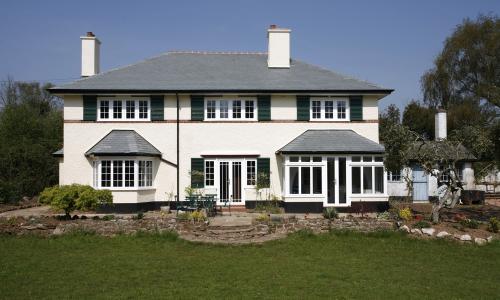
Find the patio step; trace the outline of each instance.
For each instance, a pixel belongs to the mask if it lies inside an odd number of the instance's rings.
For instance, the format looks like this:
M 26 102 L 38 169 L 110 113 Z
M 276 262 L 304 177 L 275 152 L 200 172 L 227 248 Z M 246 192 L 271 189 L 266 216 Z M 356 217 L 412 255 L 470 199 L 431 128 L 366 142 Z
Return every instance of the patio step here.
M 222 212 L 230 212 L 228 211 L 235 212 L 246 212 L 246 208 L 245 205 L 231 205 L 231 207 L 230 208 L 226 206 L 222 206 L 218 207 L 220 208 Z
M 250 243 L 261 242 L 274 239 L 278 236 L 269 230 L 269 227 L 265 225 L 253 224 L 243 225 L 239 224 L 239 225 L 228 226 L 229 224 L 225 225 L 219 225 L 215 226 L 211 225 L 204 229 L 196 230 L 191 231 L 189 234 L 181 236 L 185 239 L 196 242 L 223 243 Z

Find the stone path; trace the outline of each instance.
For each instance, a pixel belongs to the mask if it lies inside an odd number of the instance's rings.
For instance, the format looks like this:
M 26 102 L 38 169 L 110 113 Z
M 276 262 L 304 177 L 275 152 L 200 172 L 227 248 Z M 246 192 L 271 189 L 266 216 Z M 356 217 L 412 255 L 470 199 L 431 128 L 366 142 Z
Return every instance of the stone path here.
M 1 213 L 0 212 L 0 217 L 10 218 L 11 217 L 20 217 L 41 216 L 49 216 L 54 215 L 51 211 L 49 206 L 37 206 L 39 207 L 35 207 L 23 209 L 14 210 Z

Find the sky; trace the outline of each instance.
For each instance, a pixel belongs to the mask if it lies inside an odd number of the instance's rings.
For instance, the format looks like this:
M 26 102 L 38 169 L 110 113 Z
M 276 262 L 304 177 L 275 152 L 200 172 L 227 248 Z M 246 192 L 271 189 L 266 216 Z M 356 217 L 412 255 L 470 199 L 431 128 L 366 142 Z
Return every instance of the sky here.
M 394 90 L 392 94 L 380 100 L 381 110 L 393 103 L 402 108 L 412 99 L 421 99 L 420 78 L 425 71 L 432 67 L 433 61 L 442 48 L 445 40 L 465 17 L 474 19 L 480 14 L 500 14 L 500 0 L 412 1 L 261 1 L 257 0 L 209 1 L 90 1 L 47 1 L 1 0 L 0 8 L 0 82 L 10 76 L 15 80 L 51 82 L 57 84 L 79 79 L 81 64 L 81 46 L 79 37 L 92 30 L 101 41 L 101 72 L 140 61 L 171 50 L 240 51 L 267 51 L 266 31 L 270 23 L 291 29 L 291 49 L 292 57 Z

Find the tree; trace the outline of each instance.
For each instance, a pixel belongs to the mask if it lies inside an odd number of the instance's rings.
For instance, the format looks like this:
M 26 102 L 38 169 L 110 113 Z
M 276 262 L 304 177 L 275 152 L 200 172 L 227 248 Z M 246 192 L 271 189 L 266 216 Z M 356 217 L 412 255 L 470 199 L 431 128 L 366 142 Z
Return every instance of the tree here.
M 392 172 L 399 170 L 405 167 L 409 167 L 412 163 L 420 166 L 424 169 L 425 173 L 439 179 L 444 176 L 449 179 L 444 183 L 443 188 L 438 189 L 442 192 L 437 202 L 433 203 L 432 214 L 432 218 L 433 222 L 439 222 L 439 213 L 443 207 L 448 207 L 453 208 L 458 202 L 460 192 L 463 188 L 458 177 L 457 163 L 468 155 L 468 150 L 462 145 L 464 141 L 458 139 L 465 139 L 469 135 L 455 135 L 456 140 L 446 139 L 438 141 L 428 141 L 425 137 L 403 125 L 395 125 L 389 128 L 388 140 L 386 142 L 386 158 L 384 162 L 387 171 Z M 478 139 L 476 147 L 478 152 L 485 152 L 489 145 L 489 139 Z M 409 191 L 411 188 L 411 178 L 405 178 Z M 475 132 L 471 128 L 471 133 Z
M 379 116 L 379 132 L 380 140 L 383 141 L 385 140 L 388 129 L 389 128 L 393 125 L 398 124 L 400 124 L 400 112 L 399 108 L 395 105 L 394 104 L 390 104 Z
M 500 20 L 496 15 L 489 16 L 481 15 L 475 20 L 465 19 L 462 24 L 458 25 L 452 35 L 446 39 L 443 50 L 434 61 L 434 67 L 428 71 L 422 76 L 421 81 L 424 98 L 424 102 L 433 108 L 442 107 L 446 109 L 451 105 L 466 100 L 478 102 L 483 100 L 499 108 L 500 104 Z
M 0 86 L 0 100 L 3 105 L 0 111 L 0 202 L 7 201 L 18 201 L 24 196 L 35 196 L 44 188 L 57 183 L 58 161 L 50 154 L 62 147 L 62 114 L 59 99 L 49 94 L 46 90 L 51 84 L 41 86 L 39 83 L 16 82 L 9 78 L 5 83 Z
M 403 113 L 402 124 L 408 127 L 408 129 L 417 133 L 422 136 L 426 139 L 430 140 L 434 139 L 434 117 L 436 110 L 432 108 L 427 107 L 421 104 L 420 102 L 413 100 L 406 106 Z

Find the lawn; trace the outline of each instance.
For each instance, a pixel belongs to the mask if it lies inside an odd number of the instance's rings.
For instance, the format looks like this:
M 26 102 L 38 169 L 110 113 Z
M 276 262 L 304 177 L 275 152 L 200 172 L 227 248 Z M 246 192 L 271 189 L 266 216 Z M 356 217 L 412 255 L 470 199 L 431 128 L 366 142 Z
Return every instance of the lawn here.
M 337 232 L 323 235 L 296 234 L 286 239 L 253 246 L 226 246 L 195 244 L 176 239 L 173 235 L 145 235 L 108 238 L 91 235 L 72 235 L 53 238 L 0 236 L 0 297 L 5 299 L 80 298 L 179 298 L 354 298 L 446 298 L 498 298 L 500 294 L 500 243 L 496 242 L 486 246 L 462 245 L 453 242 L 415 240 L 396 233 L 377 233 L 369 235 Z

